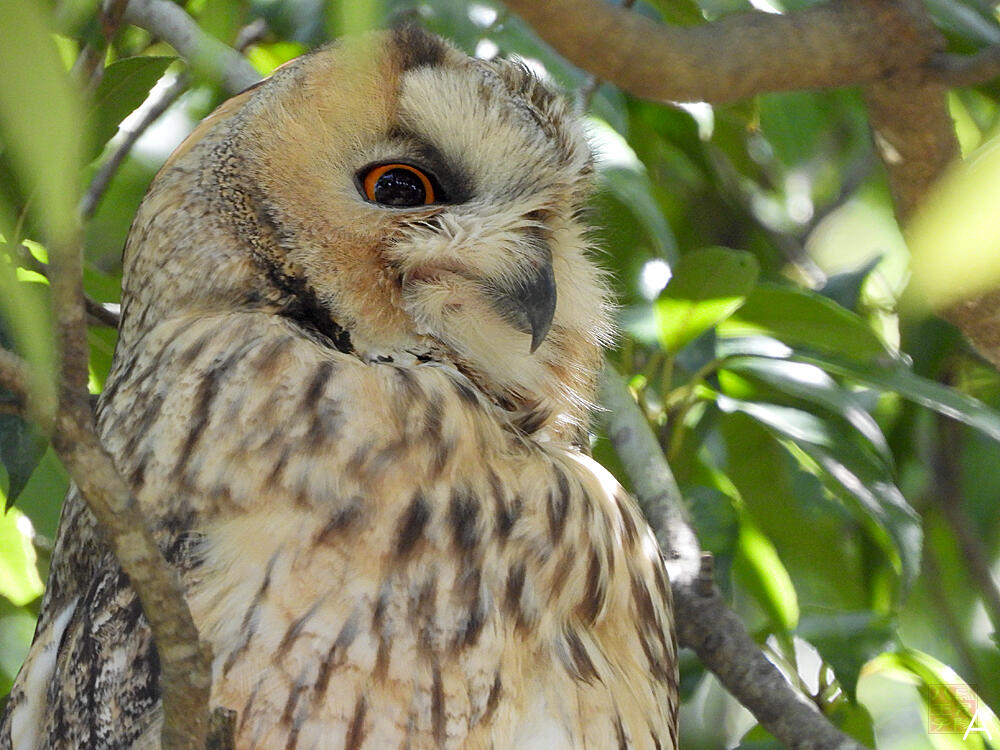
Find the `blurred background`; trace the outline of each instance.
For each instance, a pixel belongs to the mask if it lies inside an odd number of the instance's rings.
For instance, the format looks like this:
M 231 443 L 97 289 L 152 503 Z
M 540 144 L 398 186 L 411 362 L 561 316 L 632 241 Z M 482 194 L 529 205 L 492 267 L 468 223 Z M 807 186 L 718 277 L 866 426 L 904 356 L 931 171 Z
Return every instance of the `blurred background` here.
M 674 469 L 704 548 L 715 554 L 718 584 L 764 650 L 798 688 L 842 729 L 879 750 L 1000 747 L 1000 724 L 987 706 L 1000 707 L 1000 378 L 948 323 L 923 312 L 926 291 L 912 288 L 910 247 L 917 241 L 954 272 L 949 236 L 959 228 L 974 239 L 995 231 L 1000 171 L 991 166 L 984 189 L 953 188 L 947 221 L 932 235 L 903 239 L 858 91 L 852 89 L 767 95 L 725 106 L 640 101 L 566 63 L 501 2 L 442 0 L 192 0 L 178 4 L 206 35 L 241 51 L 259 74 L 345 33 L 414 20 L 479 58 L 513 57 L 564 91 L 586 119 L 599 166 L 592 212 L 594 250 L 611 276 L 618 299 L 621 336 L 609 360 L 625 375 Z M 100 393 L 114 347 L 113 311 L 120 290 L 121 252 L 130 221 L 155 171 L 197 122 L 227 97 L 213 60 L 187 61 L 150 31 L 123 24 L 105 51 L 98 7 L 89 1 L 1 0 L 0 79 L 0 343 L 44 364 L 52 358 L 44 263 L 62 217 L 81 211 L 86 255 L 85 285 L 92 302 L 91 391 Z M 6 694 L 29 644 L 68 477 L 37 431 L 0 407 L 0 489 L 14 505 L 0 520 L 0 696 Z M 688 652 L 682 660 L 682 745 L 685 749 L 777 746 Z M 987 0 L 928 0 L 951 51 L 968 53 L 1000 42 L 997 6 Z M 949 93 L 949 105 L 964 156 L 995 152 L 1000 82 Z M 649 0 L 630 9 L 665 24 L 695 25 L 741 9 L 780 14 L 810 4 L 807 0 Z M 627 484 L 608 441 L 597 436 L 593 452 Z M 87 46 L 103 51 L 91 68 L 78 61 Z

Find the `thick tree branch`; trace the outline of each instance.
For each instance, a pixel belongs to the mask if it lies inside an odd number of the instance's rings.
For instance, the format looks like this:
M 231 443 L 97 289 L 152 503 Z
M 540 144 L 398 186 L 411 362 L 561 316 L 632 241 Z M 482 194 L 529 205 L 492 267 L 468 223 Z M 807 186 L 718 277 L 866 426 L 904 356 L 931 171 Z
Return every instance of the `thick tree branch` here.
M 260 80 L 261 76 L 242 55 L 233 49 L 203 32 L 196 23 L 181 7 L 167 0 L 130 0 L 124 18 L 127 22 L 146 29 L 165 40 L 200 73 L 217 82 L 230 94 L 235 94 Z
M 753 12 L 733 14 L 699 26 L 681 28 L 662 25 L 602 0 L 508 0 L 506 4 L 531 24 L 555 48 L 574 64 L 640 97 L 663 101 L 733 101 L 764 92 L 837 87 L 880 80 L 902 66 L 923 62 L 923 46 L 912 44 L 919 36 L 907 9 L 895 0 L 838 0 L 782 15 Z
M 606 431 L 621 460 L 639 501 L 667 557 L 675 606 L 677 633 L 680 644 L 691 649 L 737 699 L 752 712 L 762 726 L 790 748 L 808 750 L 859 750 L 863 747 L 834 727 L 807 697 L 796 691 L 753 641 L 739 617 L 728 608 L 712 581 L 711 555 L 702 555 L 696 536 L 687 521 L 679 489 L 648 423 L 618 374 L 607 364 L 602 374 L 601 395 Z
M 164 719 L 162 741 L 163 750 L 199 750 L 206 746 L 211 657 L 207 646 L 201 643 L 182 593 L 183 589 L 177 572 L 166 563 L 131 491 L 99 441 L 88 395 L 88 350 L 82 286 L 82 247 L 77 242 L 68 247 L 52 247 L 50 277 L 60 364 L 60 388 L 58 409 L 54 418 L 52 442 L 63 463 L 105 533 L 124 572 L 128 575 L 150 625 L 160 661 Z
M 941 53 L 932 57 L 929 62 L 937 80 L 941 83 L 950 87 L 966 87 L 986 83 L 1000 76 L 1000 44 L 985 48 L 974 55 L 966 56 Z

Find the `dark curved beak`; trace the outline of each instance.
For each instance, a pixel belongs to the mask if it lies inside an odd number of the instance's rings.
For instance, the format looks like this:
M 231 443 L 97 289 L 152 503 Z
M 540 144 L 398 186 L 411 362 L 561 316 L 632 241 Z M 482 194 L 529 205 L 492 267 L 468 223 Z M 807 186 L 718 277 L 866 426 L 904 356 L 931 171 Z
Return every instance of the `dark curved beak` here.
M 542 343 L 550 329 L 555 312 L 557 296 L 556 284 L 553 271 L 551 251 L 546 243 L 540 239 L 533 243 L 538 248 L 537 261 L 525 267 L 523 276 L 514 279 L 488 283 L 495 308 L 508 322 L 520 331 L 531 335 L 530 353 L 534 353 Z

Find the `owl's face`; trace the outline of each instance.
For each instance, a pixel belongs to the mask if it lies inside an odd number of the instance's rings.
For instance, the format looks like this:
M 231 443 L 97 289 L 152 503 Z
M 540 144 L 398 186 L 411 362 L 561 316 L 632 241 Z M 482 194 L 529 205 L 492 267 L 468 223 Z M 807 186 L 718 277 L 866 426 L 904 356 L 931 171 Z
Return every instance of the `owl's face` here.
M 599 273 L 587 256 L 581 213 L 588 194 L 592 158 L 580 125 L 563 101 L 525 69 L 505 61 L 487 63 L 469 58 L 424 32 L 409 28 L 348 41 L 295 60 L 266 81 L 225 104 L 196 131 L 163 168 L 141 210 L 126 253 L 125 338 L 134 288 L 156 286 L 159 300 L 141 318 L 199 308 L 207 312 L 262 306 L 301 322 L 338 347 L 371 362 L 406 359 L 439 360 L 458 367 L 527 429 L 583 422 L 608 329 L 608 301 Z

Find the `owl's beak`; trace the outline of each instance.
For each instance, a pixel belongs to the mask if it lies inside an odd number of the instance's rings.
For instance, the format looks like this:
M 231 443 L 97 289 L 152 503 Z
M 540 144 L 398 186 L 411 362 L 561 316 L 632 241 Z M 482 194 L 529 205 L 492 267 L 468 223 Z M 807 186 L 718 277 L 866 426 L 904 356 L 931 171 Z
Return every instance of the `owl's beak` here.
M 551 252 L 545 243 L 540 243 L 541 256 L 536 263 L 524 269 L 524 275 L 490 283 L 495 308 L 508 322 L 520 331 L 531 335 L 530 353 L 534 353 L 542 343 L 550 329 L 555 312 L 557 296 L 556 284 L 552 266 Z

